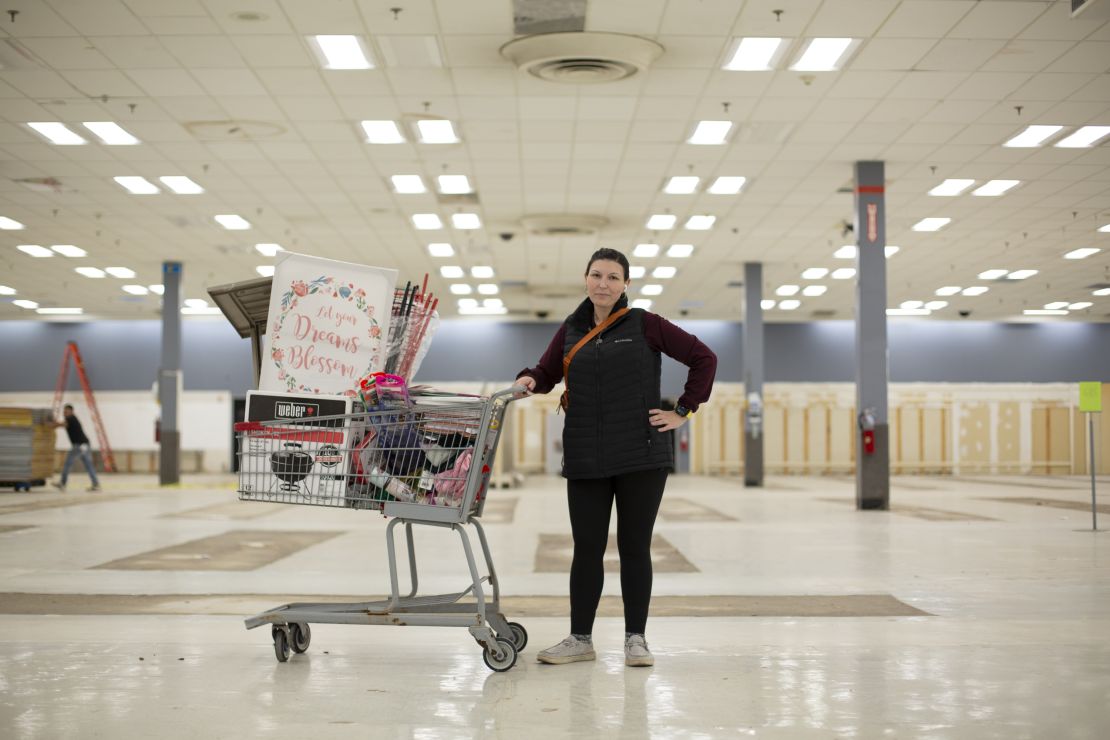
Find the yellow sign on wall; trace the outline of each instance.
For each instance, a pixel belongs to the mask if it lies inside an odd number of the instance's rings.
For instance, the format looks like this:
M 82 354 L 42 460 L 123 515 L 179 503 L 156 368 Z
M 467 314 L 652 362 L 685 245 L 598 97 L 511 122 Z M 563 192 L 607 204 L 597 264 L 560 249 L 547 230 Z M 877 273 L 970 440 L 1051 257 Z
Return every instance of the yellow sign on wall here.
M 1101 382 L 1079 382 L 1079 389 L 1080 393 L 1079 408 L 1081 412 L 1101 412 L 1102 408 L 1101 399 Z

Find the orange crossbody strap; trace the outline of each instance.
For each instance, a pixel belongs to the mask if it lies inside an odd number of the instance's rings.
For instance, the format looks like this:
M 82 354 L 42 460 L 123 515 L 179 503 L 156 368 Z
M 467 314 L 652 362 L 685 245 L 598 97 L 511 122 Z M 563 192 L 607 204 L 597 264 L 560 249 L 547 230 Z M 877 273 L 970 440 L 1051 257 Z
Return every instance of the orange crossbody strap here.
M 563 363 L 563 379 L 566 381 L 569 371 L 570 364 L 573 358 L 579 350 L 601 332 L 621 317 L 631 310 L 626 307 L 611 314 L 607 319 L 584 336 L 570 351 L 564 358 Z M 564 391 L 563 398 L 567 398 L 568 389 Z

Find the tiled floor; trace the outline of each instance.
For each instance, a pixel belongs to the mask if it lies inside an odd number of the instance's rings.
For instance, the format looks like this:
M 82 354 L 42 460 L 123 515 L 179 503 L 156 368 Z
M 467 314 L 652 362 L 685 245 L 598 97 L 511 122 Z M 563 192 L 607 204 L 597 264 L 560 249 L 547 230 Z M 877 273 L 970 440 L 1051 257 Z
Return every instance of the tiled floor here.
M 484 520 L 504 594 L 504 612 L 526 624 L 531 639 L 512 671 L 492 673 L 466 630 L 456 628 L 314 625 L 310 651 L 279 665 L 267 629 L 245 631 L 242 618 L 292 599 L 359 600 L 388 591 L 383 520 L 371 512 L 236 502 L 231 478 L 190 478 L 183 487 L 159 491 L 149 477 L 109 477 L 103 494 L 0 493 L 0 738 L 131 737 L 644 738 L 1103 738 L 1110 725 L 1110 534 L 1090 532 L 1089 489 L 1083 478 L 895 478 L 891 512 L 856 512 L 850 478 L 773 478 L 767 490 L 746 489 L 731 479 L 672 477 L 657 527 L 656 612 L 647 631 L 657 666 L 635 670 L 622 665 L 619 579 L 611 572 L 595 635 L 600 660 L 566 666 L 537 665 L 534 652 L 562 638 L 567 630 L 564 567 L 568 525 L 560 480 L 536 477 L 517 490 L 495 490 Z M 429 528 L 416 534 L 421 591 L 458 592 L 467 582 L 457 534 Z M 1110 479 L 1099 486 L 1110 503 Z

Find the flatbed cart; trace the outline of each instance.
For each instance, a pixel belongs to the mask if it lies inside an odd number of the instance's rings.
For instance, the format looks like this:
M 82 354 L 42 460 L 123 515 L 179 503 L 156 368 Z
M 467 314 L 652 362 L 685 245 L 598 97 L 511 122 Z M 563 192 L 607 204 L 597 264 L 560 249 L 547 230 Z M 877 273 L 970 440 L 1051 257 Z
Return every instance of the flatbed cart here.
M 33 478 L 22 480 L 10 480 L 0 481 L 0 488 L 12 487 L 15 492 L 26 491 L 30 491 L 32 487 L 40 487 L 46 485 L 46 480 L 42 478 Z
M 392 596 L 387 600 L 355 603 L 295 603 L 279 606 L 244 620 L 248 630 L 269 624 L 278 662 L 288 661 L 291 652 L 304 653 L 311 643 L 311 623 L 446 626 L 465 627 L 482 648 L 484 663 L 495 672 L 511 669 L 528 639 L 524 626 L 508 620 L 501 611 L 499 585 L 485 532 L 480 522 L 507 403 L 524 395 L 524 388 L 514 386 L 485 397 L 450 395 L 418 396 L 400 403 L 386 403 L 367 412 L 339 416 L 235 424 L 240 456 L 239 498 L 243 500 L 375 510 L 392 519 L 385 530 Z M 456 593 L 418 596 L 418 580 L 413 533 L 414 525 L 450 528 L 459 534 L 470 575 L 470 585 Z M 396 528 L 405 525 L 411 587 L 405 595 L 400 592 L 395 541 Z M 488 575 L 481 576 L 465 524 L 477 531 Z M 484 593 L 487 582 L 493 594 Z

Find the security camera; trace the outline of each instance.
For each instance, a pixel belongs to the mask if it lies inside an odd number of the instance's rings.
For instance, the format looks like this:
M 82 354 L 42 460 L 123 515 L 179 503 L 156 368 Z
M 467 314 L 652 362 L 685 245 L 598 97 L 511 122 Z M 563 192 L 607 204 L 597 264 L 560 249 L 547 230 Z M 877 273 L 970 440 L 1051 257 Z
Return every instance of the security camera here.
M 965 310 L 959 310 L 958 313 L 960 317 L 966 318 L 971 315 L 972 312 L 969 310 L 963 309 Z
M 549 311 L 545 310 L 537 310 L 535 313 L 536 318 L 543 320 L 549 318 Z
M 499 236 L 502 240 L 507 242 L 512 240 L 515 236 L 513 232 L 500 232 Z

